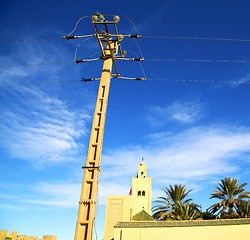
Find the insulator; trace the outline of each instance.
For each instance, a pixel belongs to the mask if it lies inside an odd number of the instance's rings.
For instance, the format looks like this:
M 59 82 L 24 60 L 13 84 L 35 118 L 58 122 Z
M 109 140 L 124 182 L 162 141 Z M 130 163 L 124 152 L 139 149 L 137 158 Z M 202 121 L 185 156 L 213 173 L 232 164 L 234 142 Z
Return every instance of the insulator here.
M 75 39 L 79 37 L 73 35 L 71 36 L 65 36 L 61 38 L 63 39 L 67 39 L 67 40 L 71 39 Z
M 105 19 L 103 15 L 99 15 L 98 18 L 99 21 L 103 22 Z
M 137 61 L 141 62 L 140 61 L 144 59 L 139 58 L 135 58 L 132 60 Z
M 141 37 L 141 36 L 137 34 L 135 35 L 129 35 L 129 38 L 137 38 Z
M 120 21 L 120 17 L 116 15 L 116 16 L 113 17 L 113 18 L 116 23 Z
M 124 37 L 122 36 L 124 35 L 119 35 L 117 36 L 118 40 L 118 41 L 122 41 Z
M 89 78 L 91 79 L 82 78 L 81 82 L 82 81 L 87 82 L 89 81 L 93 81 L 93 79 Z
M 98 19 L 99 18 L 95 15 L 93 15 L 92 18 L 92 22 L 96 22 Z
M 124 56 L 128 53 L 124 50 L 122 50 L 121 53 L 122 56 Z

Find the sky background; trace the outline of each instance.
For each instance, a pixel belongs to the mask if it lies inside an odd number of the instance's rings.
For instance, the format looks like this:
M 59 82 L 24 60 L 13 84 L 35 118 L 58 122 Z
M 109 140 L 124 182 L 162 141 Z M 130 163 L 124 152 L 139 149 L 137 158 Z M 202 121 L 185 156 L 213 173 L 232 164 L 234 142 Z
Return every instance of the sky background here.
M 118 25 L 119 32 L 123 34 L 136 34 L 132 24 L 125 16 L 132 20 L 138 32 L 143 36 L 202 37 L 244 39 L 250 39 L 249 25 L 250 21 L 250 2 L 246 0 L 205 0 L 133 1 L 62 1 L 0 0 L 0 182 L 0 228 L 26 235 L 34 235 L 42 238 L 43 234 L 58 236 L 58 240 L 68 240 L 74 238 L 83 172 L 81 168 L 85 162 L 99 81 L 3 87 L 3 86 L 53 82 L 78 81 L 84 78 L 100 78 L 102 66 L 102 60 L 86 64 L 64 63 L 60 64 L 11 67 L 2 67 L 9 65 L 73 61 L 76 47 L 83 39 L 67 40 L 57 39 L 70 33 L 80 17 L 93 15 L 98 11 L 104 14 L 117 14 L 122 18 Z M 96 225 L 97 239 L 102 239 L 103 235 L 106 195 L 127 195 L 131 187 L 132 179 L 137 173 L 138 166 L 143 156 L 148 168 L 148 175 L 152 177 L 152 201 L 163 194 L 162 189 L 172 184 L 185 184 L 192 192 L 190 196 L 196 204 L 201 204 L 203 212 L 216 201 L 208 199 L 214 190 L 213 185 L 228 176 L 237 178 L 240 183 L 246 182 L 250 183 L 249 171 L 250 159 L 250 114 L 249 109 L 250 85 L 240 82 L 250 82 L 250 63 L 191 62 L 143 61 L 142 66 L 148 79 L 170 79 L 224 81 L 234 81 L 238 84 L 226 83 L 182 82 L 155 80 L 140 81 L 112 79 L 111 83 L 104 138 L 97 211 Z M 137 40 L 145 59 L 171 59 L 250 60 L 250 42 L 179 39 L 143 38 Z M 77 59 L 87 59 L 101 55 L 97 40 L 93 38 L 81 44 L 78 50 Z M 144 77 L 138 62 L 116 61 L 120 76 L 135 77 Z M 94 29 L 90 18 L 85 18 L 78 25 L 74 35 L 94 34 Z M 134 39 L 123 39 L 122 46 L 128 53 L 128 57 L 141 56 Z M 35 41 L 11 41 L 15 40 L 57 38 L 53 40 Z M 245 189 L 250 190 L 248 184 Z

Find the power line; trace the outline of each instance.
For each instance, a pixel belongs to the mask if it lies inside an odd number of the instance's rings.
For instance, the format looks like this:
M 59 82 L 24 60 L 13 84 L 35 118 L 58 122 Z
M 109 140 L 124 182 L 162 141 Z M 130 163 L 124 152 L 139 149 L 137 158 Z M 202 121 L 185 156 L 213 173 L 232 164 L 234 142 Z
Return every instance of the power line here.
M 69 83 L 82 82 L 82 80 L 74 80 L 70 81 L 66 81 L 50 82 L 41 82 L 37 83 L 23 84 L 14 84 L 4 85 L 0 85 L 1 88 L 6 87 L 13 87 L 24 86 L 39 85 L 43 85 L 54 84 L 65 83 Z
M 33 41 L 39 41 L 50 40 L 54 40 L 63 39 L 60 37 L 61 38 L 58 37 L 56 38 L 47 38 L 33 39 L 26 39 L 12 40 L 0 40 L 0 42 L 18 42 Z
M 82 38 L 86 37 L 95 36 L 95 34 L 90 34 L 86 35 L 76 36 L 72 35 L 74 36 L 69 36 L 67 35 L 63 37 L 49 38 L 42 38 L 38 39 L 40 38 L 35 39 L 37 38 L 33 39 L 24 39 L 8 40 L 0 40 L 0 44 L 2 42 L 19 42 L 34 41 L 40 41 L 55 40 L 68 39 L 66 40 L 71 39 Z
M 210 59 L 144 59 L 144 61 L 169 61 L 169 62 L 173 61 L 177 61 L 192 62 L 218 62 L 231 63 L 229 62 L 236 63 L 249 63 L 250 61 L 250 60 L 226 60 Z
M 250 40 L 248 39 L 238 39 L 224 38 L 220 38 L 204 37 L 187 37 L 179 36 L 181 37 L 175 36 L 141 36 L 144 38 L 154 38 L 171 39 L 184 39 L 201 40 L 210 40 L 225 41 L 229 41 L 246 42 L 250 42 Z
M 179 62 L 213 62 L 230 63 L 250 63 L 250 60 L 227 60 L 209 59 L 144 59 L 144 61 L 156 61 Z M 41 63 L 27 64 L 23 64 L 5 65 L 0 65 L 0 67 L 4 68 L 7 67 L 15 67 L 30 66 L 45 65 L 62 64 L 70 63 L 74 63 L 74 61 L 65 61 L 63 62 L 51 62 Z
M 233 84 L 250 84 L 250 82 L 244 81 L 228 81 L 212 80 L 208 80 L 190 79 L 171 79 L 155 78 L 143 79 L 137 78 L 121 77 L 120 79 L 134 80 L 139 81 L 137 80 L 144 81 L 160 81 L 179 82 L 187 82 L 206 83 L 214 83 Z M 63 81 L 51 82 L 41 82 L 37 83 L 21 84 L 14 84 L 4 85 L 0 85 L 0 88 L 9 87 L 29 86 L 34 85 L 47 85 L 52 84 L 67 83 L 86 82 L 99 80 L 99 78 L 91 79 L 87 79 L 83 78 L 82 80 Z
M 76 29 L 78 25 L 79 22 L 83 19 L 88 17 L 92 17 L 90 16 L 84 16 L 80 18 L 79 18 L 76 24 L 75 25 L 74 29 L 68 34 L 66 35 L 68 36 L 72 34 Z
M 204 37 L 194 37 L 176 36 L 146 36 L 140 35 L 140 37 L 145 38 L 149 38 L 168 39 L 178 39 L 203 40 L 207 40 L 224 41 L 228 41 L 245 42 L 250 42 L 250 39 L 240 39 L 226 38 L 222 38 Z M 66 39 L 71 37 L 69 35 L 65 35 L 68 37 L 59 37 L 51 38 L 25 39 L 7 40 L 0 40 L 0 42 L 17 42 L 34 41 L 42 41 L 53 40 Z M 76 36 L 71 36 L 72 40 L 73 39 L 81 37 L 86 37 L 93 36 L 93 34 L 88 34 L 90 35 Z M 138 33 L 136 29 L 134 30 Z M 70 33 L 71 34 L 73 31 Z
M 219 83 L 236 84 L 250 84 L 250 82 L 244 81 L 227 81 L 211 80 L 203 80 L 187 79 L 155 79 L 151 78 L 153 79 L 147 79 L 143 81 L 164 81 L 181 82 L 190 82 L 207 83 Z
M 72 61 L 66 61 L 64 62 L 52 62 L 42 63 L 26 64 L 9 65 L 0 65 L 0 67 L 15 67 L 30 66 L 45 65 L 49 65 L 60 64 L 71 63 L 75 63 Z

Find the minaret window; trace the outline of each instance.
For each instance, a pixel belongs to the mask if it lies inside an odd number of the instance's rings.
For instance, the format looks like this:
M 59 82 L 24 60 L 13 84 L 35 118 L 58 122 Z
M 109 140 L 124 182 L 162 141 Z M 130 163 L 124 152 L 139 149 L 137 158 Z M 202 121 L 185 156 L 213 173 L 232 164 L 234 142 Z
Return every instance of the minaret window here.
M 145 196 L 145 191 L 142 191 L 142 196 Z
M 138 191 L 138 196 L 141 196 L 141 191 Z

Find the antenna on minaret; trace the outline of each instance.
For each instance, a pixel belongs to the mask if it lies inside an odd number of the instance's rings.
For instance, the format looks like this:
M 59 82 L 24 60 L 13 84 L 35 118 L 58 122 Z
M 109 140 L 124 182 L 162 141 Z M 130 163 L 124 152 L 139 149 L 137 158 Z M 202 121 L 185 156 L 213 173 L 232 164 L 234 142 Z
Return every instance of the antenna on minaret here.
M 142 157 L 142 162 L 144 162 L 144 157 Z

